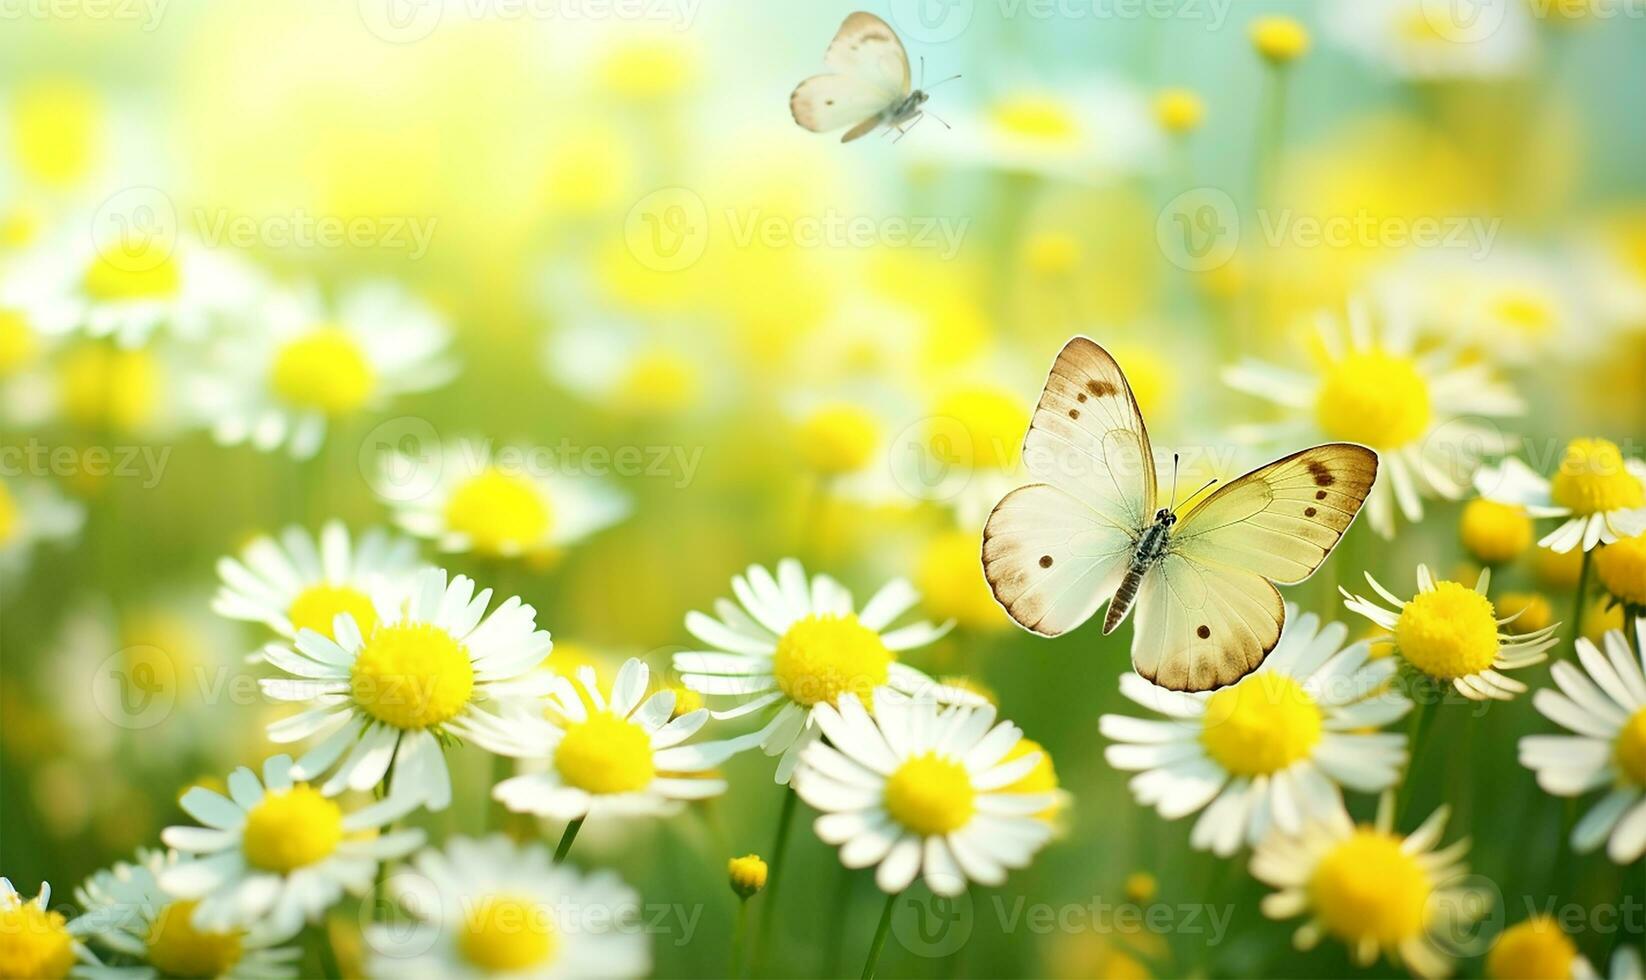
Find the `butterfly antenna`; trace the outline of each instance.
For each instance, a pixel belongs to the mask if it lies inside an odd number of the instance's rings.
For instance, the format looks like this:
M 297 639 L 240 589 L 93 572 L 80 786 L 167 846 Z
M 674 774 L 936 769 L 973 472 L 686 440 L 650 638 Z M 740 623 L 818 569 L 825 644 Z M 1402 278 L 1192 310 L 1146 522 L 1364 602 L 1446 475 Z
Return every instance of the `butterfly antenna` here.
M 957 74 L 944 79 L 943 79 L 927 88 L 924 88 L 925 91 L 929 92 L 939 86 L 948 82 L 960 79 L 963 75 Z
M 924 57 L 922 54 L 919 58 L 919 64 L 920 68 L 919 75 L 919 83 L 916 88 L 924 89 L 924 84 L 925 64 Z
M 1176 498 L 1179 464 L 1179 454 L 1174 451 L 1173 458 L 1173 474 L 1170 512 L 1176 513 Z
M 1186 505 L 1201 493 L 1218 482 L 1218 478 L 1214 478 L 1198 489 L 1182 502 Z
M 941 117 L 934 113 L 928 112 L 926 114 L 931 115 L 935 120 L 944 125 L 946 129 L 952 130 L 954 128 Z

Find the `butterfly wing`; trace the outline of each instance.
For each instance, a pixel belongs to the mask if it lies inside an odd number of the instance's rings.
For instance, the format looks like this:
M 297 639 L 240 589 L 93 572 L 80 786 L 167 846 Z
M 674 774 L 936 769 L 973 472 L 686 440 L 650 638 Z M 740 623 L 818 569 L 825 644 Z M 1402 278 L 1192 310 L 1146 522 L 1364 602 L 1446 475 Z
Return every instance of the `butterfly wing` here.
M 1132 648 L 1133 669 L 1141 676 L 1161 686 L 1180 691 L 1204 691 L 1231 684 L 1257 667 L 1278 642 L 1284 620 L 1284 603 L 1274 585 L 1257 573 L 1236 566 L 1202 564 L 1179 554 L 1168 554 L 1146 574 L 1139 590 Z
M 1377 475 L 1378 460 L 1374 451 L 1354 444 L 1338 443 L 1314 447 L 1277 460 L 1219 488 L 1181 519 L 1172 536 L 1172 550 L 1192 560 L 1246 568 L 1280 584 L 1296 584 L 1308 578 L 1333 550 L 1358 513 Z
M 893 30 L 880 18 L 865 12 L 855 12 L 845 19 L 825 54 L 825 62 L 832 71 L 805 79 L 791 94 L 791 112 L 798 125 L 815 132 L 826 132 L 850 125 L 854 127 L 844 141 L 852 140 L 875 128 L 884 112 L 900 102 L 910 91 L 908 56 Z
M 1357 514 L 1377 474 L 1377 456 L 1370 449 L 1350 444 L 1329 444 L 1298 452 L 1254 471 L 1219 489 L 1181 519 L 1171 538 L 1170 551 L 1145 578 L 1140 589 L 1133 644 L 1133 668 L 1143 677 L 1174 690 L 1200 691 L 1228 685 L 1257 667 L 1278 642 L 1284 622 L 1284 604 L 1273 583 L 1294 584 L 1308 578 L 1333 550 Z
M 1013 491 L 992 511 L 984 530 L 983 560 L 985 575 L 997 600 L 1020 626 L 1043 635 L 1058 635 L 1082 623 L 1113 595 L 1155 502 L 1155 476 L 1147 432 L 1128 383 L 1112 356 L 1088 338 L 1071 339 L 1055 360 L 1023 446 L 1024 465 L 1038 483 Z
M 997 504 L 985 525 L 982 548 L 983 572 L 997 600 L 1020 626 L 1041 635 L 1056 636 L 1084 622 L 1115 592 L 1135 546 L 1132 536 L 1099 519 L 1084 504 L 1053 486 L 1038 484 L 1015 489 Z

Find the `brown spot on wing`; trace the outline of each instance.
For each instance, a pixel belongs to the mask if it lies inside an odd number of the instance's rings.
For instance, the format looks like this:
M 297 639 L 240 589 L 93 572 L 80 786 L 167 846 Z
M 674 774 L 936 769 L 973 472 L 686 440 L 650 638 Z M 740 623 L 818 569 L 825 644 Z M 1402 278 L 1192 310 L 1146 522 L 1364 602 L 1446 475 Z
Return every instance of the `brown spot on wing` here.
M 1074 420 L 1078 420 L 1080 416 L 1080 412 L 1075 409 L 1071 409 L 1068 413 L 1069 417 Z
M 1043 555 L 1039 560 L 1039 565 L 1043 568 L 1049 568 L 1055 563 L 1050 555 Z
M 1197 636 L 1202 639 L 1208 639 L 1210 636 L 1210 631 L 1208 625 L 1201 625 L 1197 630 Z
M 1315 496 L 1317 500 L 1325 500 L 1328 495 L 1327 491 L 1323 490 L 1319 490 Z
M 1314 517 L 1317 513 L 1317 509 L 1313 507 L 1309 507 L 1305 509 L 1304 514 L 1307 517 Z
M 1113 395 L 1118 392 L 1118 388 L 1111 382 L 1105 380 L 1093 379 L 1088 381 L 1087 388 L 1092 394 L 1098 397 L 1104 397 Z
M 1332 485 L 1337 481 L 1326 465 L 1318 460 L 1311 460 L 1305 465 L 1318 486 L 1325 487 Z

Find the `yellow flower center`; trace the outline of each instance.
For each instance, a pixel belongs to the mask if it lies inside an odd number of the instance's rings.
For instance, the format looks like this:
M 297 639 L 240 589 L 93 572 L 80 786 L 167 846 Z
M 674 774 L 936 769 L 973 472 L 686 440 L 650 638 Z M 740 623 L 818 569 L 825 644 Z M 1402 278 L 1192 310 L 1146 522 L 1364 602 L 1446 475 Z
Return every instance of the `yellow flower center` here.
M 353 587 L 340 585 L 336 586 L 322 583 L 303 590 L 292 603 L 288 615 L 295 630 L 309 629 L 333 639 L 333 623 L 338 614 L 349 613 L 363 636 L 370 637 L 377 622 L 375 609 L 369 597 Z
M 1040 759 L 1030 771 L 1018 780 L 1002 788 L 1000 792 L 1031 794 L 1052 793 L 1059 789 L 1059 782 L 1051 756 L 1038 742 L 1022 737 L 1001 761 L 1009 762 L 1033 753 L 1040 753 Z M 1057 815 L 1058 807 L 1056 803 L 1033 815 L 1038 819 L 1049 822 Z
M 1440 581 L 1433 591 L 1421 592 L 1405 603 L 1394 629 L 1396 644 L 1407 661 L 1427 675 L 1444 680 L 1476 674 L 1493 666 L 1499 647 L 1494 608 L 1487 598 L 1474 590 L 1455 582 Z
M 728 860 L 728 880 L 733 891 L 741 897 L 746 898 L 758 893 L 765 886 L 768 876 L 768 867 L 765 861 L 755 854 L 750 854 Z
M 1489 309 L 1497 321 L 1522 336 L 1534 338 L 1548 335 L 1555 326 L 1556 314 L 1546 297 L 1539 294 L 1517 290 L 1511 290 L 1496 297 L 1489 304 Z
M 319 862 L 333 853 L 343 837 L 342 814 L 337 804 L 306 784 L 299 783 L 282 792 L 269 792 L 248 811 L 243 833 L 242 849 L 247 863 L 256 868 L 283 874 Z
M 1386 948 L 1422 933 L 1432 883 L 1415 858 L 1403 851 L 1400 837 L 1363 826 L 1321 858 L 1309 883 L 1309 892 L 1321 921 L 1329 932 L 1352 947 L 1369 938 Z
M 173 902 L 165 906 L 152 923 L 146 939 L 148 962 L 165 977 L 218 977 L 227 973 L 241 959 L 243 932 L 239 930 L 218 932 L 197 930 L 190 921 L 198 903 L 192 900 Z
M 1230 772 L 1252 776 L 1277 772 L 1308 756 L 1322 735 L 1323 715 L 1311 697 L 1291 678 L 1273 672 L 1257 673 L 1236 684 L 1216 691 L 1206 703 L 1201 741 L 1212 758 Z
M 1646 707 L 1636 711 L 1619 732 L 1615 745 L 1615 757 L 1620 768 L 1628 778 L 1641 787 L 1646 787 Z
M 454 491 L 446 505 L 446 522 L 451 529 L 469 536 L 474 550 L 483 553 L 497 554 L 519 549 L 529 549 L 541 543 L 551 529 L 552 515 L 548 502 L 528 477 L 492 467 L 466 481 Z
M 87 294 L 94 300 L 105 302 L 135 301 L 169 299 L 177 294 L 181 283 L 180 269 L 171 251 L 173 243 L 164 236 L 147 236 L 133 248 L 130 244 L 121 244 L 99 253 L 85 273 L 83 286 Z
M 547 911 L 541 904 L 527 897 L 500 894 L 486 897 L 466 912 L 462 929 L 457 938 L 457 946 L 462 956 L 482 971 L 496 973 L 517 973 L 542 967 L 556 953 L 557 939 Z
M 359 344 L 343 329 L 327 325 L 285 344 L 274 359 L 271 381 L 275 393 L 288 404 L 332 415 L 343 415 L 359 409 L 368 399 L 374 389 L 374 372 Z
M 1635 537 L 1621 539 L 1600 549 L 1594 556 L 1595 570 L 1608 593 L 1626 603 L 1634 605 L 1646 605 L 1646 533 Z M 0 540 L 4 540 L 4 532 L 0 530 Z M 1 530 L 4 522 L 0 521 Z
M 929 441 L 933 454 L 946 463 L 982 468 L 1008 469 L 1015 461 L 1029 423 L 1028 412 L 1018 399 L 1004 392 L 988 389 L 970 389 L 952 393 L 937 404 L 933 413 L 937 424 L 932 428 Z M 961 431 L 955 432 L 953 427 L 956 422 Z
M 692 405 L 699 391 L 699 380 L 694 366 L 679 355 L 664 349 L 639 354 L 627 370 L 617 393 L 617 401 L 624 410 L 641 414 L 665 414 L 683 411 Z
M 874 688 L 887 682 L 889 666 L 894 657 L 875 632 L 862 625 L 854 614 L 839 616 L 826 614 L 808 616 L 793 623 L 779 641 L 774 657 L 773 671 L 779 687 L 789 699 L 806 707 L 823 702 L 834 704 L 843 693 L 853 693 L 866 705 Z
M 32 900 L 7 907 L 0 907 L 0 977 L 39 978 L 59 978 L 67 976 L 75 961 L 71 938 L 66 928 L 66 920 L 60 913 L 40 909 Z
M 0 546 L 5 546 L 17 533 L 21 524 L 20 517 L 20 510 L 6 485 L 0 481 Z
M 965 529 L 940 532 L 928 544 L 919 559 L 914 577 L 927 609 L 940 618 L 953 618 L 965 627 L 977 629 L 1001 629 L 1009 622 L 996 602 L 979 568 L 979 542 L 976 534 Z
M 1309 35 L 1301 23 L 1289 17 L 1281 16 L 1265 16 L 1254 21 L 1250 29 L 1252 41 L 1259 54 L 1271 63 L 1280 64 L 1292 61 L 1307 51 L 1310 43 Z
M 1171 88 L 1158 93 L 1155 102 L 1155 114 L 1163 128 L 1172 133 L 1184 133 L 1195 129 L 1204 117 L 1204 104 L 1197 94 L 1187 89 Z
M 840 404 L 820 408 L 801 422 L 796 437 L 807 465 L 814 471 L 826 475 L 836 475 L 857 471 L 867 464 L 878 443 L 879 427 L 873 414 L 855 405 Z
M 1460 527 L 1461 538 L 1465 546 L 1478 560 L 1490 564 L 1506 562 L 1518 556 L 1531 545 L 1533 538 L 1533 527 L 1530 519 L 1522 506 L 1481 499 L 1469 501 L 1463 511 Z
M 1073 115 L 1061 104 L 1047 97 L 1026 95 L 1010 98 L 995 104 L 990 113 L 994 125 L 1008 135 L 1048 143 L 1070 143 L 1079 137 L 1080 125 Z
M 1316 411 L 1319 424 L 1329 437 L 1371 446 L 1395 448 L 1414 442 L 1425 433 L 1432 413 L 1428 385 L 1410 358 L 1372 351 L 1354 353 L 1332 363 L 1326 372 L 1317 398 Z
M 1578 953 L 1575 944 L 1553 921 L 1543 916 L 1536 916 L 1502 931 L 1494 943 L 1485 962 L 1485 975 L 1496 980 L 1536 980 L 1540 978 L 1569 978 Z
M 161 371 L 153 355 L 144 350 L 117 350 L 105 344 L 93 342 L 81 345 L 65 354 L 58 368 L 60 397 L 64 413 L 75 424 L 87 429 L 113 428 L 127 431 L 140 428 L 154 417 L 161 385 Z
M 913 833 L 924 836 L 944 835 L 966 825 L 975 810 L 975 794 L 969 775 L 961 763 L 934 753 L 928 753 L 906 759 L 887 780 L 884 791 L 886 809 L 893 819 Z
M 607 711 L 591 712 L 586 720 L 569 725 L 554 754 L 554 766 L 567 784 L 594 794 L 611 794 L 640 791 L 653 780 L 655 773 L 650 737 L 638 724 Z
M 1552 498 L 1559 505 L 1570 508 L 1577 515 L 1588 515 L 1622 509 L 1639 508 L 1646 504 L 1646 492 L 1640 480 L 1628 471 L 1618 446 L 1608 440 L 1584 438 L 1574 440 L 1568 445 L 1558 471 L 1551 481 Z
M 1045 231 L 1037 233 L 1028 238 L 1024 247 L 1024 261 L 1030 270 L 1044 277 L 1058 277 L 1071 274 L 1078 269 L 1082 261 L 1082 249 L 1080 243 L 1073 235 L 1062 232 Z
M 29 84 L 15 95 L 11 109 L 13 146 L 19 165 L 29 176 L 49 185 L 60 187 L 72 185 L 85 177 L 97 160 L 103 123 L 101 103 L 95 89 L 78 82 L 62 79 Z
M 474 671 L 467 649 L 445 630 L 432 624 L 410 623 L 375 628 L 352 666 L 350 682 L 353 701 L 376 719 L 396 728 L 415 730 L 438 726 L 458 714 L 470 700 L 474 684 Z
M 1504 617 L 1518 616 L 1504 628 L 1509 632 L 1519 635 L 1535 632 L 1549 626 L 1553 620 L 1553 610 L 1547 598 L 1537 593 L 1520 593 L 1503 593 L 1495 603 L 1496 611 Z
M 0 309 L 0 377 L 6 377 L 31 362 L 38 349 L 37 339 L 21 313 L 7 309 Z

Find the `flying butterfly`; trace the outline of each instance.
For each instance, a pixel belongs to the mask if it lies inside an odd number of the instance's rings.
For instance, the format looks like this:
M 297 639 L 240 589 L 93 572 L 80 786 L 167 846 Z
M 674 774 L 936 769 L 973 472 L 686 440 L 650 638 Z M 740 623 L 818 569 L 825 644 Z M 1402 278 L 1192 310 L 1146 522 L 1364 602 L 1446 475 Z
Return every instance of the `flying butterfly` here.
M 1257 667 L 1278 642 L 1286 614 L 1276 584 L 1300 584 L 1323 563 L 1356 517 L 1377 475 L 1378 457 L 1368 448 L 1344 442 L 1317 446 L 1274 461 L 1216 489 L 1190 509 L 1160 501 L 1150 441 L 1136 399 L 1119 365 L 1107 351 L 1086 337 L 1068 341 L 1052 367 L 1023 446 L 1023 461 L 1035 482 L 1011 491 L 993 508 L 983 532 L 981 564 L 996 599 L 1019 625 L 1038 634 L 1055 637 L 1082 624 L 1107 602 L 1103 633 L 1112 633 L 1136 605 L 1132 660 L 1135 672 L 1166 689 L 1203 691 L 1229 685 Z
M 906 50 L 891 27 L 876 15 L 860 11 L 847 15 L 825 53 L 825 63 L 831 71 L 804 79 L 790 95 L 790 108 L 795 121 L 804 128 L 821 134 L 851 125 L 840 141 L 851 142 L 882 126 L 899 133 L 899 139 L 928 112 L 923 107 L 929 98 L 929 89 L 911 88 L 910 65 Z

